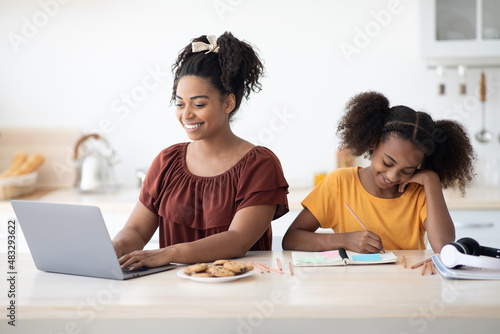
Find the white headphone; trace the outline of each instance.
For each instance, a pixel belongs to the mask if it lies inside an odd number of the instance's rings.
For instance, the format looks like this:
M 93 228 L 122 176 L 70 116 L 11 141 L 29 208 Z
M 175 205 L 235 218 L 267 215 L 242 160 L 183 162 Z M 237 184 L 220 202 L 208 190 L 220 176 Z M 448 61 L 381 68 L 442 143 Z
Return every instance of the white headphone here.
M 450 243 L 446 245 L 441 249 L 440 258 L 443 265 L 449 268 L 458 268 L 462 266 L 468 266 L 480 268 L 495 269 L 500 269 L 500 249 L 497 249 L 488 247 L 480 246 L 478 242 L 471 238 L 463 238 L 455 242 Z M 484 257 L 479 256 L 484 254 Z

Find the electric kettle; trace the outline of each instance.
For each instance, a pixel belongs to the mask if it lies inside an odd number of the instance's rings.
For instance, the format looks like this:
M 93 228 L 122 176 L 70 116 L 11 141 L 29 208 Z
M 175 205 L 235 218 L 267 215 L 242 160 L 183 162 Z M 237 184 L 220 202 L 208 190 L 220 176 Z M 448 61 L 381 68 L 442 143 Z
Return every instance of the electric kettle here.
M 75 186 L 83 192 L 108 192 L 117 188 L 118 186 L 113 167 L 118 161 L 117 156 L 115 152 L 104 138 L 97 134 L 89 134 L 80 138 L 77 142 L 74 149 L 74 158 L 77 164 L 77 177 Z

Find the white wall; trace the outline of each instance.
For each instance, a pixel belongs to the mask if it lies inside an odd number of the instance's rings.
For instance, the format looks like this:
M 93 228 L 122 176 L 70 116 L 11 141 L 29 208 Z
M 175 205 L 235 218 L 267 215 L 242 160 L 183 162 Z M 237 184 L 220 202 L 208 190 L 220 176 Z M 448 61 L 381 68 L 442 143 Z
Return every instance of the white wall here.
M 436 119 L 448 114 L 465 122 L 472 134 L 480 129 L 480 110 L 476 100 L 480 69 L 470 69 L 467 79 L 469 97 L 458 95 L 458 74 L 449 72 L 446 77 L 447 95 L 437 96 L 438 79 L 420 55 L 419 1 L 358 0 L 354 1 L 301 0 L 208 0 L 166 1 L 100 0 L 0 0 L 0 127 L 78 127 L 84 132 L 97 130 L 104 133 L 123 158 L 117 169 L 122 184 L 134 184 L 135 169 L 148 165 L 162 148 L 187 139 L 174 116 L 174 109 L 169 104 L 172 80 L 170 68 L 178 53 L 192 38 L 205 34 L 219 35 L 227 30 L 258 47 L 267 69 L 262 91 L 243 104 L 233 128 L 240 136 L 272 149 L 280 157 L 288 182 L 294 186 L 311 185 L 314 172 L 331 170 L 335 167 L 336 125 L 346 101 L 357 92 L 375 90 L 385 93 L 393 104 L 403 104 L 430 112 Z M 487 70 L 487 77 L 492 90 L 488 104 L 488 128 L 500 135 L 500 70 Z M 359 45 L 359 31 L 373 30 L 365 45 L 348 58 L 341 50 L 342 45 Z M 499 140 L 485 145 L 474 142 L 479 154 L 500 158 Z M 132 96 L 129 107 L 124 99 L 125 95 Z M 393 14 L 389 17 L 380 15 L 383 10 Z M 152 71 L 158 73 L 155 81 L 151 76 Z M 460 106 L 466 111 L 462 114 L 457 111 Z

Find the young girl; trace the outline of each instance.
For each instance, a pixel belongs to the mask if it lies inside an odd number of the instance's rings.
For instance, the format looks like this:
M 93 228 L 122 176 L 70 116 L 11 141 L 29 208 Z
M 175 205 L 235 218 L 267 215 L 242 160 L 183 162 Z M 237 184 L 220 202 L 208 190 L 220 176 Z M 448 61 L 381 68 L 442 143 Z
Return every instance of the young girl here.
M 332 172 L 302 201 L 303 209 L 289 228 L 283 240 L 283 249 L 297 249 L 309 251 L 318 251 L 342 248 L 364 253 L 380 252 L 384 249 L 425 249 L 424 236 L 426 231 L 432 249 L 438 253 L 445 244 L 455 240 L 455 230 L 442 193 L 442 188 L 458 185 L 463 194 L 465 187 L 473 178 L 474 152 L 465 130 L 461 125 L 453 121 L 443 120 L 434 122 L 428 114 L 402 106 L 389 107 L 389 102 L 384 95 L 374 92 L 358 94 L 348 102 L 345 113 L 338 127 L 341 140 L 340 148 L 350 150 L 356 157 L 365 154 L 371 161 L 370 167 L 344 168 Z M 334 234 L 313 233 L 320 228 L 333 228 Z M 366 226 L 365 231 L 349 210 L 346 203 Z
M 230 126 L 230 119 L 238 109 L 243 97 L 248 98 L 252 91 L 256 92 L 261 89 L 260 77 L 264 70 L 263 64 L 250 45 L 237 39 L 230 33 L 226 32 L 217 39 L 213 36 L 200 36 L 181 51 L 173 67 L 174 81 L 172 98 L 176 106 L 176 116 L 191 142 L 174 145 L 162 151 L 153 162 L 148 172 L 137 204 L 125 226 L 114 239 L 113 243 L 122 267 L 131 267 L 131 271 L 142 266 L 153 267 L 171 263 L 196 263 L 244 256 L 248 250 L 270 250 L 272 241 L 270 222 L 286 213 L 288 209 L 286 194 L 288 187 L 279 160 L 271 151 L 263 147 L 255 146 L 232 133 Z M 142 250 L 158 227 L 160 238 L 160 250 Z

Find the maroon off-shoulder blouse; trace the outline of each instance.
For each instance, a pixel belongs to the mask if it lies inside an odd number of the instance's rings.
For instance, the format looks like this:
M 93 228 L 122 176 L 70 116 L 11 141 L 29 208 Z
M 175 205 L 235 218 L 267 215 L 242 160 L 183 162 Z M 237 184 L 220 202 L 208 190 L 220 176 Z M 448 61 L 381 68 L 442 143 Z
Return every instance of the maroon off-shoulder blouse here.
M 188 143 L 181 143 L 169 147 L 164 150 L 156 157 L 147 173 L 139 199 L 148 209 L 159 216 L 159 231 L 160 247 L 197 240 L 220 232 L 227 231 L 237 211 L 246 207 L 258 205 L 277 205 L 273 221 L 288 212 L 288 204 L 287 200 L 288 186 L 278 159 L 269 149 L 261 146 L 255 146 L 231 168 L 222 174 L 211 177 L 204 177 L 191 174 L 187 168 L 185 159 Z M 250 250 L 270 250 L 272 245 L 272 231 L 270 225 L 267 230 Z

